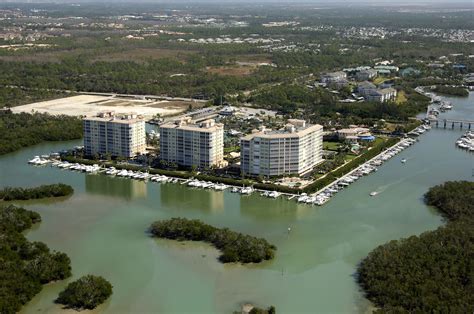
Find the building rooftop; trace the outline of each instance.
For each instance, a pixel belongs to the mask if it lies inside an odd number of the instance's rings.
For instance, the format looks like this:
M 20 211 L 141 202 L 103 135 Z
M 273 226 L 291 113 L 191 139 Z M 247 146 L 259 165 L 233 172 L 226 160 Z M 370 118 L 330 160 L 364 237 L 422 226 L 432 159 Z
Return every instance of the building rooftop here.
M 373 91 L 371 94 L 372 95 L 385 95 L 394 93 L 397 91 L 393 88 L 384 88 L 386 89 L 381 89 Z
M 332 77 L 345 76 L 346 74 L 346 73 L 342 71 L 339 71 L 335 72 L 325 73 L 321 76 Z
M 376 89 L 376 87 L 373 83 L 366 81 L 364 82 L 362 82 L 358 84 L 359 89 L 360 88 L 369 89 Z
M 193 131 L 208 132 L 213 132 L 219 130 L 225 129 L 222 123 L 215 123 L 215 119 L 210 119 L 199 122 L 193 121 L 191 117 L 186 117 L 169 122 L 160 125 L 160 128 L 169 128 L 185 130 Z
M 118 123 L 127 124 L 131 124 L 139 122 L 144 122 L 144 119 L 140 116 L 135 113 L 117 114 L 116 115 L 114 111 L 103 111 L 105 112 L 100 112 L 95 116 L 90 117 L 86 117 L 82 120 L 95 121 L 111 122 Z
M 311 132 L 324 129 L 321 125 L 317 124 L 314 125 L 306 124 L 306 121 L 297 119 L 289 119 L 287 123 L 284 128 L 278 130 L 266 129 L 264 127 L 259 130 L 255 130 L 250 134 L 243 137 L 242 136 L 242 140 L 250 140 L 256 137 L 265 138 L 279 138 L 296 137 L 300 137 L 305 135 Z

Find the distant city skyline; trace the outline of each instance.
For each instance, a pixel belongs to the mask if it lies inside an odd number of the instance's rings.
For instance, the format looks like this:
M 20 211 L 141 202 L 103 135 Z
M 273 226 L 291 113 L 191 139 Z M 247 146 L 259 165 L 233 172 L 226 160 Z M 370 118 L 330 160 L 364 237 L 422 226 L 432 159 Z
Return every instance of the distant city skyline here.
M 416 0 L 410 1 L 406 0 L 398 1 L 395 3 L 391 0 L 259 0 L 255 1 L 249 0 L 184 0 L 141 0 L 137 1 L 129 0 L 22 0 L 0 0 L 0 4 L 4 3 L 65 3 L 69 4 L 74 3 L 154 3 L 158 4 L 167 3 L 227 3 L 225 4 L 234 3 L 250 3 L 255 4 L 262 3 L 285 4 L 293 3 L 304 4 L 314 3 L 323 4 L 348 4 L 352 3 L 365 4 L 385 4 L 389 3 L 393 5 L 402 5 L 439 4 L 451 4 L 455 5 L 464 4 L 471 4 L 474 10 L 474 5 L 472 0 L 458 0 L 454 1 L 444 0 Z

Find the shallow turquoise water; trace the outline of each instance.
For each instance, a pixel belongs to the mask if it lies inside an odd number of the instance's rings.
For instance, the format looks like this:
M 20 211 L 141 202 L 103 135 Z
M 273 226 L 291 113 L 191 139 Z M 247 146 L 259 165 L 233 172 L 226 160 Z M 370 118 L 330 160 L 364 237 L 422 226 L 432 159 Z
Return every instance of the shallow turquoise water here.
M 114 286 L 114 295 L 96 312 L 117 313 L 229 313 L 239 308 L 240 303 L 251 302 L 262 306 L 275 305 L 279 313 L 360 313 L 370 309 L 370 304 L 363 296 L 354 280 L 357 263 L 375 247 L 389 240 L 408 236 L 437 228 L 442 222 L 440 216 L 423 204 L 422 197 L 430 186 L 449 180 L 473 180 L 474 155 L 455 148 L 454 143 L 462 131 L 434 129 L 421 137 L 419 142 L 380 167 L 378 172 L 363 178 L 339 194 L 323 207 L 312 207 L 283 199 L 271 200 L 255 195 L 242 197 L 233 193 L 190 189 L 180 185 L 147 183 L 96 175 L 87 175 L 47 167 L 39 168 L 26 165 L 26 161 L 33 156 L 73 146 L 78 142 L 41 144 L 0 158 L 0 186 L 32 186 L 46 183 L 63 182 L 75 187 L 75 194 L 66 200 L 22 203 L 26 207 L 41 212 L 44 221 L 28 233 L 28 239 L 42 241 L 52 248 L 66 252 L 72 259 L 73 279 L 48 285 L 23 309 L 23 313 L 57 312 L 61 309 L 52 303 L 60 290 L 71 280 L 88 273 L 105 276 Z M 152 239 L 146 234 L 146 229 L 153 221 L 177 216 L 201 219 L 207 223 L 266 238 L 278 247 L 276 260 L 253 266 L 223 265 L 216 260 L 219 253 L 208 245 L 197 243 L 186 244 Z M 469 99 L 454 99 L 455 109 L 444 116 L 458 116 L 474 118 L 474 93 Z M 375 190 L 382 191 L 375 197 L 369 197 L 369 193 Z M 399 163 L 402 158 L 407 158 L 407 164 Z

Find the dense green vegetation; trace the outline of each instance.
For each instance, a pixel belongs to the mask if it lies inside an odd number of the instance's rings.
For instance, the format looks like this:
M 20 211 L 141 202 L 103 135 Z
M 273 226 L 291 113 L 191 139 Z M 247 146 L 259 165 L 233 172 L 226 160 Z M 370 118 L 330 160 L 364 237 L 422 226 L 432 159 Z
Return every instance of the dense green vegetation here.
M 153 223 L 150 228 L 151 234 L 157 237 L 178 240 L 203 241 L 212 244 L 223 253 L 218 259 L 224 263 L 238 262 L 243 263 L 258 263 L 264 260 L 269 260 L 273 258 L 276 247 L 270 244 L 264 239 L 251 236 L 232 231 L 226 228 L 220 229 L 206 224 L 198 220 L 190 220 L 183 218 L 171 218 L 173 219 Z
M 54 251 L 52 253 L 45 244 L 40 242 L 30 242 L 23 236 L 22 232 L 32 227 L 32 225 L 41 221 L 40 215 L 34 212 L 13 206 L 0 207 L 0 313 L 5 314 L 18 312 L 22 306 L 30 300 L 42 289 L 42 285 L 53 281 L 65 279 L 71 275 L 70 260 L 66 254 Z
M 331 172 L 322 178 L 315 181 L 311 184 L 305 187 L 303 191 L 307 193 L 313 193 L 326 186 L 340 177 L 371 159 L 386 149 L 396 144 L 400 140 L 397 138 L 390 138 L 375 146 L 350 161 L 343 166 L 334 171 Z
M 437 87 L 433 90 L 436 92 L 441 94 L 457 96 L 461 96 L 465 97 L 469 96 L 469 93 L 467 89 L 463 87 L 445 86 L 435 86 Z
M 32 114 L 25 113 L 15 114 L 8 110 L 0 111 L 0 155 L 15 151 L 21 148 L 37 144 L 43 141 L 62 141 L 82 138 L 82 122 L 79 118 L 67 116 L 54 116 L 47 114 L 36 113 Z
M 471 312 L 474 307 L 474 219 L 474 182 L 461 181 L 463 182 L 448 182 L 442 185 L 431 188 L 425 197 L 427 203 L 437 207 L 448 220 L 447 225 L 438 229 L 405 239 L 390 242 L 375 249 L 363 260 L 358 269 L 359 282 L 366 292 L 368 298 L 373 302 L 384 312 L 437 312 L 464 313 Z
M 3 199 L 4 201 L 21 200 L 37 199 L 55 197 L 59 197 L 71 195 L 74 191 L 72 187 L 68 185 L 59 183 L 61 184 L 42 185 L 42 186 L 31 188 L 21 188 L 7 187 L 0 191 L 0 199 Z
M 335 171 L 328 174 L 302 189 L 269 183 L 261 183 L 257 182 L 253 179 L 247 178 L 241 178 L 237 179 L 207 174 L 192 175 L 194 174 L 188 171 L 175 171 L 144 167 L 132 165 L 125 165 L 112 162 L 101 162 L 73 157 L 71 156 L 61 158 L 73 163 L 94 164 L 99 164 L 106 167 L 113 166 L 117 169 L 123 169 L 137 171 L 147 171 L 151 174 L 157 174 L 186 179 L 193 177 L 199 180 L 226 184 L 234 186 L 252 186 L 257 189 L 296 194 L 303 192 L 309 193 L 313 193 L 324 187 L 351 170 L 354 169 L 383 151 L 384 150 L 396 144 L 400 138 L 390 138 L 377 144 L 350 161 Z
M 0 107 L 6 106 L 11 107 L 41 101 L 62 97 L 69 95 L 69 94 L 53 91 L 41 89 L 41 90 L 30 89 L 26 89 L 7 87 L 0 86 Z
M 86 275 L 71 283 L 61 292 L 55 302 L 64 305 L 68 308 L 79 310 L 87 309 L 92 310 L 107 300 L 112 294 L 112 285 L 107 280 L 100 276 Z
M 357 124 L 366 121 L 382 119 L 405 121 L 414 116 L 420 112 L 425 110 L 429 102 L 428 98 L 411 91 L 410 87 L 403 87 L 407 92 L 407 101 L 400 105 L 393 102 L 384 103 L 370 102 L 343 103 L 337 102 L 337 97 L 326 89 L 320 88 L 309 89 L 305 86 L 285 84 L 255 91 L 249 98 L 249 101 L 256 106 L 279 111 L 283 113 L 290 114 L 299 109 L 301 112 L 301 116 L 316 122 L 324 124 L 324 120 L 342 117 L 352 120 L 350 124 Z
M 436 207 L 449 221 L 468 220 L 472 220 L 474 217 L 474 182 L 460 181 L 454 181 L 452 182 L 447 182 L 441 185 L 435 186 L 433 187 L 426 193 L 425 198 L 427 204 Z

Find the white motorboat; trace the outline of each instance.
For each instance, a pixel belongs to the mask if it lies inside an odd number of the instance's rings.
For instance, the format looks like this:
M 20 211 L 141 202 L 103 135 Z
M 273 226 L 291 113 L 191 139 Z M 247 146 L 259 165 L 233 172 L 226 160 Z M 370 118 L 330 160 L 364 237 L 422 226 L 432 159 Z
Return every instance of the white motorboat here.
M 254 191 L 255 190 L 251 187 L 245 187 L 241 189 L 240 192 L 241 194 L 245 195 L 249 195 L 253 193 Z
M 378 195 L 378 192 L 376 191 L 374 191 L 370 193 L 370 196 L 374 196 Z
M 301 202 L 305 202 L 308 198 L 308 197 L 306 193 L 302 193 L 298 198 L 297 201 L 301 203 Z
M 27 162 L 30 164 L 36 164 L 40 159 L 40 157 L 38 156 L 33 156 L 35 157 Z
M 276 191 L 273 191 L 269 193 L 268 196 L 268 197 L 273 198 L 277 198 L 282 194 Z

